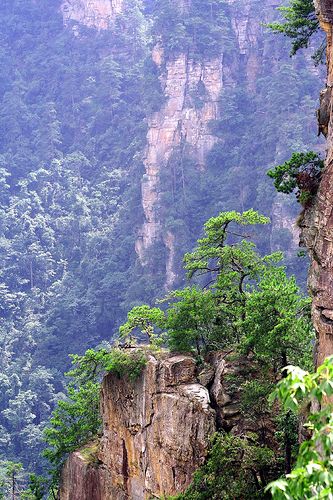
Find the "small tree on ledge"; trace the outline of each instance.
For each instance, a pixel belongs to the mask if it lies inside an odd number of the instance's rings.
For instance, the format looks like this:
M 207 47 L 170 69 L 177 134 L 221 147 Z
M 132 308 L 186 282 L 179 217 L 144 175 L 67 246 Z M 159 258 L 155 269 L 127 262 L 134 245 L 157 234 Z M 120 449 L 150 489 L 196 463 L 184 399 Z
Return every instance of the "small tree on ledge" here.
M 317 192 L 321 178 L 322 170 L 324 166 L 324 162 L 317 153 L 310 151 L 306 153 L 301 152 L 293 153 L 291 158 L 284 163 L 275 167 L 267 172 L 268 176 L 274 179 L 274 185 L 278 192 L 288 194 L 295 192 L 297 200 L 302 206 L 306 207 L 310 205 L 313 198 Z

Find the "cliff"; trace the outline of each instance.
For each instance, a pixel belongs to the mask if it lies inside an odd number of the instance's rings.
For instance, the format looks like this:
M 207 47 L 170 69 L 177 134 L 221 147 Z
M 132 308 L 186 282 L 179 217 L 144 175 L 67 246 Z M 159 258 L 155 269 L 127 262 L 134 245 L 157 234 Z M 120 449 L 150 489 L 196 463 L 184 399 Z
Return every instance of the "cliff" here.
M 66 0 L 62 2 L 61 8 L 65 25 L 72 21 L 84 24 L 89 27 L 93 27 L 99 29 L 106 29 L 115 16 L 121 13 L 123 0 Z
M 333 128 L 332 95 L 331 91 L 333 83 L 333 46 L 332 42 L 333 30 L 333 10 L 332 3 L 327 0 L 318 0 L 316 4 L 321 26 L 327 36 L 327 86 L 321 93 L 320 126 L 327 136 L 327 152 L 325 167 L 315 202 L 312 207 L 306 210 L 301 225 L 304 242 L 309 250 L 311 258 L 311 264 L 309 274 L 309 287 L 313 300 L 313 320 L 317 335 L 316 364 L 321 364 L 324 359 L 333 353 L 333 219 Z
M 160 110 L 149 116 L 146 152 L 144 162 L 146 171 L 142 183 L 142 204 L 145 220 L 136 242 L 136 251 L 143 266 L 149 267 L 149 257 L 154 246 L 160 244 L 165 250 L 165 288 L 170 291 L 177 281 L 180 257 L 175 248 L 176 238 L 175 231 L 166 226 L 163 210 L 163 197 L 166 191 L 164 178 L 171 175 L 181 176 L 184 194 L 187 188 L 186 156 L 190 158 L 196 163 L 197 169 L 205 170 L 207 156 L 219 139 L 218 135 L 212 130 L 212 123 L 223 116 L 220 101 L 222 91 L 229 87 L 236 87 L 239 83 L 240 74 L 249 92 L 255 95 L 257 78 L 264 63 L 265 51 L 259 57 L 258 50 L 262 42 L 263 31 L 256 12 L 256 6 L 245 0 L 241 7 L 232 0 L 228 0 L 230 11 L 230 36 L 238 57 L 230 57 L 230 45 L 221 46 L 219 57 L 206 57 L 198 61 L 187 51 L 176 56 L 165 57 L 163 46 L 157 45 L 153 51 L 153 58 L 160 71 L 160 77 L 166 101 Z M 180 163 L 180 172 L 174 174 L 172 162 L 174 154 Z M 273 10 L 279 3 L 275 0 L 270 0 L 267 7 Z M 183 4 L 177 8 L 184 8 Z
M 189 58 L 187 54 L 181 54 L 171 61 L 164 62 L 163 47 L 155 47 L 153 54 L 154 61 L 160 67 L 165 63 L 165 70 L 163 77 L 164 94 L 166 98 L 166 102 L 161 110 L 153 114 L 149 119 L 149 126 L 145 162 L 146 173 L 142 183 L 142 203 L 145 217 L 145 221 L 136 244 L 136 250 L 142 263 L 145 264 L 147 252 L 161 237 L 167 250 L 166 271 L 166 288 L 171 289 L 176 279 L 174 261 L 174 236 L 172 232 L 164 229 L 160 214 L 159 207 L 163 187 L 160 182 L 160 177 L 163 169 L 170 169 L 169 162 L 173 153 L 177 152 L 181 157 L 186 149 L 198 164 L 198 168 L 204 168 L 207 154 L 218 139 L 211 133 L 209 123 L 218 118 L 218 104 L 223 82 L 223 67 L 222 58 L 216 58 L 202 62 L 195 62 Z M 203 87 L 202 92 L 206 95 L 200 108 L 196 107 L 192 96 L 199 86 Z
M 141 179 L 141 205 L 137 211 L 141 221 L 132 229 L 137 259 L 135 266 L 139 279 L 146 276 L 150 289 L 169 290 L 178 285 L 183 276 L 181 266 L 182 254 L 194 244 L 194 237 L 206 219 L 220 211 L 233 209 L 241 211 L 253 207 L 272 216 L 272 231 L 263 238 L 267 243 L 265 251 L 280 249 L 286 251 L 291 260 L 297 249 L 298 231 L 294 224 L 295 208 L 286 207 L 280 197 L 275 196 L 265 180 L 265 171 L 300 145 L 311 142 L 308 137 L 314 137 L 315 122 L 308 110 L 310 95 L 301 78 L 299 68 L 305 65 L 310 73 L 308 60 L 287 62 L 288 68 L 280 64 L 282 53 L 287 57 L 288 52 L 283 40 L 272 41 L 261 23 L 273 20 L 279 0 L 265 0 L 263 9 L 262 2 L 246 0 L 229 0 L 224 3 L 222 20 L 218 28 L 223 34 L 213 54 L 203 49 L 194 53 L 185 42 L 171 41 L 176 50 L 170 49 L 161 34 L 153 30 L 156 14 L 148 10 L 160 7 L 158 1 L 153 8 L 149 1 L 97 0 L 66 0 L 61 3 L 65 26 L 72 21 L 103 30 L 112 26 L 115 18 L 117 29 L 122 29 L 129 22 L 143 22 L 139 32 L 148 34 L 147 57 L 154 60 L 154 77 L 147 75 L 147 80 L 156 78 L 155 86 L 160 86 L 161 95 L 156 104 L 154 95 L 153 112 L 146 110 L 145 124 L 147 128 L 146 143 L 134 152 L 135 159 L 143 158 L 144 173 Z M 176 23 L 177 11 L 184 13 L 195 8 L 191 2 L 174 2 L 168 22 Z M 276 110 L 281 108 L 280 97 L 290 90 L 290 95 L 303 96 L 299 102 L 292 100 L 276 117 Z M 294 122 L 299 118 L 301 123 L 288 130 L 287 122 Z M 170 28 L 167 33 L 176 39 L 179 33 Z M 111 48 L 105 45 L 102 52 L 106 54 Z M 208 35 L 205 27 L 199 38 Z M 288 119 L 281 120 L 284 112 Z
M 193 357 L 181 355 L 150 356 L 145 370 L 136 382 L 132 383 L 109 374 L 104 379 L 101 392 L 101 411 L 103 422 L 102 436 L 99 443 L 91 443 L 70 456 L 63 471 L 60 493 L 60 500 L 139 500 L 157 498 L 182 492 L 190 483 L 194 472 L 204 461 L 209 445 L 209 438 L 215 430 L 222 428 L 236 433 L 246 431 L 246 424 L 241 416 L 238 401 L 238 391 L 230 380 L 244 368 L 241 362 L 232 363 L 223 352 L 212 354 L 208 364 L 199 370 Z M 254 431 L 253 422 L 249 430 Z

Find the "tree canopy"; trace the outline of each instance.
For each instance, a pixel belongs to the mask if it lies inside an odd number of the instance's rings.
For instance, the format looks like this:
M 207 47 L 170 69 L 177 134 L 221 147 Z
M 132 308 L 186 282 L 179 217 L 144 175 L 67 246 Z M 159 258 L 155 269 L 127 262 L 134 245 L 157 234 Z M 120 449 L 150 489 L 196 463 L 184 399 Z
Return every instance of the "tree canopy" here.
M 308 47 L 312 36 L 320 29 L 319 22 L 315 12 L 315 8 L 313 0 L 291 0 L 289 6 L 282 6 L 278 8 L 284 19 L 285 23 L 276 22 L 268 24 L 268 26 L 274 33 L 281 33 L 292 39 L 292 44 L 291 55 L 295 55 L 299 49 Z

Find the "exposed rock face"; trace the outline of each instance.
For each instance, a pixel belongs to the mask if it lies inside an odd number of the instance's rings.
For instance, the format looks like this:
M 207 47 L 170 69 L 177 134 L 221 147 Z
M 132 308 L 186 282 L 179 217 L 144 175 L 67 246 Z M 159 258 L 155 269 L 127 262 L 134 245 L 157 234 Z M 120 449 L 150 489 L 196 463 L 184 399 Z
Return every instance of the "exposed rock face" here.
M 239 382 L 235 383 L 244 368 L 248 369 L 248 361 L 239 359 L 231 361 L 227 352 L 211 353 L 204 367 L 198 368 L 193 357 L 182 355 L 165 354 L 158 358 L 151 356 L 143 373 L 134 384 L 109 374 L 104 378 L 101 394 L 101 409 L 103 421 L 103 433 L 96 454 L 92 453 L 95 444 L 90 444 L 70 456 L 63 470 L 60 500 L 146 500 L 181 493 L 190 484 L 195 470 L 203 463 L 209 447 L 209 438 L 215 430 L 225 429 L 239 435 L 247 431 L 255 432 L 262 428 L 263 423 L 252 420 L 248 422 L 241 413 L 239 405 L 240 397 Z
M 157 243 L 163 246 L 166 255 L 165 270 L 165 290 L 171 290 L 177 282 L 177 265 L 181 258 L 175 251 L 176 233 L 164 226 L 163 213 L 163 196 L 165 188 L 161 179 L 166 172 L 170 175 L 174 154 L 179 159 L 185 154 L 195 160 L 198 169 L 204 169 L 208 154 L 218 139 L 212 130 L 211 123 L 224 116 L 219 101 L 223 88 L 237 86 L 239 80 L 247 86 L 250 92 L 255 93 L 258 76 L 268 57 L 272 57 L 271 53 L 266 55 L 263 40 L 262 17 L 258 17 L 257 7 L 253 2 L 245 0 L 241 2 L 233 0 L 226 0 L 230 8 L 230 22 L 234 39 L 233 43 L 237 58 L 229 57 L 227 47 L 222 47 L 220 55 L 214 58 L 206 58 L 198 62 L 193 61 L 187 52 L 170 59 L 166 58 L 162 47 L 156 46 L 153 52 L 153 60 L 161 69 L 161 80 L 166 101 L 160 110 L 152 115 L 148 122 L 149 126 L 145 159 L 146 172 L 142 181 L 142 203 L 145 219 L 136 242 L 136 251 L 142 264 L 148 267 L 151 251 Z M 280 227 L 290 230 L 293 240 L 297 232 L 291 217 L 286 215 Z M 279 4 L 278 0 L 266 0 L 264 16 L 271 15 Z M 188 2 L 177 2 L 177 8 L 186 9 Z M 186 192 L 185 180 L 187 172 L 177 174 L 183 177 L 184 193 Z M 195 96 L 201 94 L 201 102 L 199 106 Z
M 84 24 L 89 27 L 93 27 L 99 29 L 106 29 L 112 19 L 122 11 L 123 0 L 64 0 L 61 7 L 65 24 L 66 24 L 70 21 L 75 21 Z
M 83 500 L 102 499 L 102 490 L 104 489 L 102 481 L 103 476 L 100 474 L 100 470 L 96 465 L 92 465 L 91 460 L 87 459 L 79 450 L 71 455 L 71 459 L 65 465 L 62 475 L 63 487 L 60 493 L 60 498 L 68 500 Z
M 184 249 L 174 227 L 170 228 L 167 222 L 169 208 L 164 199 L 171 196 L 170 190 L 171 176 L 173 183 L 183 187 L 184 201 L 187 196 L 186 190 L 190 175 L 188 166 L 182 159 L 191 159 L 200 171 L 205 168 L 208 153 L 220 138 L 215 135 L 210 123 L 223 117 L 220 100 L 221 92 L 229 87 L 246 86 L 255 97 L 257 81 L 268 60 L 271 67 L 272 54 L 270 45 L 265 45 L 261 23 L 272 19 L 274 8 L 280 4 L 279 0 L 265 0 L 263 9 L 258 0 L 227 0 L 230 39 L 221 49 L 218 57 L 204 57 L 194 60 L 187 50 L 177 56 L 165 55 L 163 48 L 159 44 L 154 48 L 152 57 L 158 67 L 165 100 L 160 109 L 147 118 L 148 124 L 147 142 L 144 157 L 145 171 L 141 185 L 144 220 L 137 234 L 135 249 L 141 263 L 148 274 L 160 273 L 165 275 L 164 285 L 166 290 L 171 290 L 179 281 L 182 254 Z M 62 9 L 65 25 L 72 21 L 105 30 L 120 13 L 125 10 L 127 4 L 122 0 L 63 0 Z M 276 226 L 290 231 L 293 237 L 296 232 L 292 227 L 292 218 L 287 214 L 283 221 Z M 174 7 L 182 12 L 189 9 L 191 4 L 189 0 L 175 0 Z M 154 257 L 158 253 L 158 265 L 154 265 Z M 194 187 L 189 187 L 190 197 Z
M 161 361 L 151 356 L 142 377 L 135 383 L 127 383 L 111 375 L 104 379 L 101 396 L 101 405 L 103 420 L 103 435 L 98 456 L 100 464 L 88 466 L 80 452 L 74 453 L 66 464 L 63 475 L 63 484 L 60 495 L 61 500 L 121 500 L 127 498 L 138 500 L 171 495 L 183 490 L 190 482 L 194 471 L 203 461 L 207 451 L 210 436 L 215 430 L 215 413 L 210 404 L 210 398 L 207 388 L 198 382 L 196 375 L 196 365 L 193 358 L 186 356 L 172 356 Z M 89 482 L 89 492 L 86 491 Z
M 145 163 L 146 174 L 142 183 L 142 201 L 145 217 L 145 221 L 136 244 L 136 250 L 142 263 L 145 263 L 147 250 L 164 234 L 158 207 L 161 189 L 159 183 L 159 177 L 162 169 L 167 167 L 172 154 L 178 150 L 178 155 L 186 147 L 187 152 L 191 153 L 198 163 L 199 167 L 204 167 L 206 155 L 218 139 L 210 132 L 209 122 L 218 118 L 218 102 L 222 87 L 223 79 L 222 74 L 223 68 L 222 59 L 218 58 L 201 63 L 192 61 L 186 54 L 181 54 L 175 59 L 166 63 L 164 90 L 167 100 L 161 111 L 154 113 L 150 119 Z M 166 264 L 167 288 L 171 288 L 176 277 L 173 268 L 173 242 L 174 236 L 169 232 L 164 239 L 164 243 L 168 251 L 168 258 Z M 163 60 L 163 52 L 162 48 L 156 48 L 153 55 L 155 62 L 161 66 Z M 205 95 L 201 106 L 196 105 L 194 95 L 199 92 Z
M 317 2 L 318 13 L 321 25 L 327 35 L 327 62 L 328 70 L 327 85 L 321 100 L 321 109 L 319 113 L 319 118 L 326 117 L 327 152 L 326 165 L 314 205 L 305 212 L 302 222 L 303 239 L 310 252 L 311 260 L 311 266 L 309 276 L 309 287 L 313 297 L 313 315 L 314 325 L 317 332 L 317 347 L 316 360 L 318 365 L 329 355 L 333 354 L 333 122 L 331 89 L 333 84 L 333 46 L 332 42 L 333 30 L 333 9 L 332 2 L 327 0 L 319 0 Z

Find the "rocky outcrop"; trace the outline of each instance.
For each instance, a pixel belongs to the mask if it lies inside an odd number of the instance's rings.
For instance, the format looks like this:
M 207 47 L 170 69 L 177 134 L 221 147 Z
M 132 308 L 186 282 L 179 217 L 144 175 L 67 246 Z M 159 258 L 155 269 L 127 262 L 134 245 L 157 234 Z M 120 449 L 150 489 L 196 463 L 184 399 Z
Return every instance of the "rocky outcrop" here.
M 65 25 L 72 21 L 83 24 L 89 27 L 100 29 L 106 29 L 110 23 L 122 10 L 123 0 L 63 0 L 61 7 Z
M 210 122 L 218 118 L 218 102 L 223 82 L 223 65 L 221 57 L 204 62 L 195 62 L 189 58 L 187 54 L 181 54 L 173 60 L 166 62 L 166 69 L 163 78 L 164 93 L 166 97 L 166 102 L 161 110 L 155 113 L 150 117 L 145 162 L 146 172 L 142 184 L 142 201 L 145 217 L 145 221 L 136 244 L 136 250 L 142 263 L 146 262 L 147 251 L 162 237 L 167 250 L 168 257 L 166 264 L 167 288 L 171 288 L 176 277 L 174 272 L 173 261 L 174 252 L 173 241 L 174 237 L 172 233 L 165 234 L 158 209 L 162 189 L 159 182 L 161 171 L 169 167 L 169 161 L 174 151 L 181 155 L 184 149 L 198 162 L 198 168 L 204 168 L 206 155 L 215 143 L 217 139 L 210 130 Z M 163 48 L 156 47 L 153 54 L 154 60 L 160 67 L 163 63 Z
M 95 463 L 88 465 L 81 452 L 74 453 L 65 466 L 60 496 L 61 500 L 85 499 L 94 500 L 121 500 L 127 498 L 137 500 L 153 498 L 182 491 L 190 482 L 194 471 L 203 461 L 207 451 L 210 436 L 215 430 L 215 411 L 211 408 L 209 390 L 197 381 L 195 360 L 187 356 L 173 356 L 160 359 L 151 356 L 142 376 L 134 383 L 127 382 L 109 374 L 103 381 L 101 396 L 101 408 L 103 419 L 103 435 Z M 98 485 L 93 493 L 91 485 L 88 495 L 86 487 L 88 483 Z
M 110 374 L 104 378 L 101 393 L 101 411 L 103 422 L 103 432 L 99 444 L 91 443 L 71 455 L 64 467 L 60 492 L 60 500 L 147 500 L 176 494 L 185 490 L 191 481 L 195 470 L 204 462 L 209 446 L 209 439 L 214 431 L 222 429 L 239 434 L 258 431 L 263 422 L 246 421 L 240 410 L 239 385 L 244 369 L 248 370 L 248 360 L 229 359 L 229 352 L 211 353 L 204 366 L 198 367 L 193 356 L 162 354 L 157 357 L 150 355 L 147 365 L 137 382 L 130 382 Z
M 320 123 L 320 127 L 325 127 L 325 135 L 327 135 L 327 154 L 324 171 L 315 202 L 312 207 L 306 210 L 301 221 L 302 235 L 305 244 L 309 250 L 311 258 L 311 265 L 309 273 L 309 286 L 313 299 L 313 320 L 317 335 L 317 345 L 316 360 L 318 365 L 329 355 L 333 355 L 333 122 L 331 89 L 333 84 L 333 46 L 332 42 L 333 32 L 333 11 L 332 2 L 327 0 L 318 0 L 316 4 L 321 25 L 327 36 L 327 85 L 322 95 L 319 117 L 326 123 Z
M 170 291 L 177 280 L 177 273 L 174 242 L 175 236 L 170 229 L 165 229 L 161 212 L 163 186 L 161 180 L 162 173 L 170 171 L 172 157 L 176 154 L 181 171 L 176 174 L 181 177 L 186 193 L 186 167 L 183 167 L 181 159 L 185 153 L 195 161 L 198 169 L 204 169 L 208 154 L 218 139 L 212 130 L 211 123 L 223 115 L 219 102 L 222 90 L 227 86 L 236 86 L 239 75 L 244 75 L 249 89 L 254 91 L 258 72 L 262 63 L 258 58 L 257 48 L 263 31 L 252 3 L 245 1 L 242 9 L 232 0 L 227 0 L 230 7 L 230 19 L 235 48 L 239 56 L 238 62 L 242 67 L 237 67 L 233 58 L 227 57 L 228 47 L 221 47 L 220 56 L 199 61 L 193 60 L 187 52 L 166 60 L 162 46 L 155 47 L 153 54 L 154 61 L 161 70 L 161 80 L 166 101 L 160 110 L 150 117 L 145 160 L 146 171 L 142 183 L 142 203 L 145 219 L 136 241 L 136 251 L 142 264 L 149 265 L 149 251 L 160 241 L 166 250 L 166 277 L 165 288 Z M 271 0 L 270 4 L 272 8 L 277 5 L 276 0 Z M 188 5 L 184 2 L 176 8 L 184 8 Z

